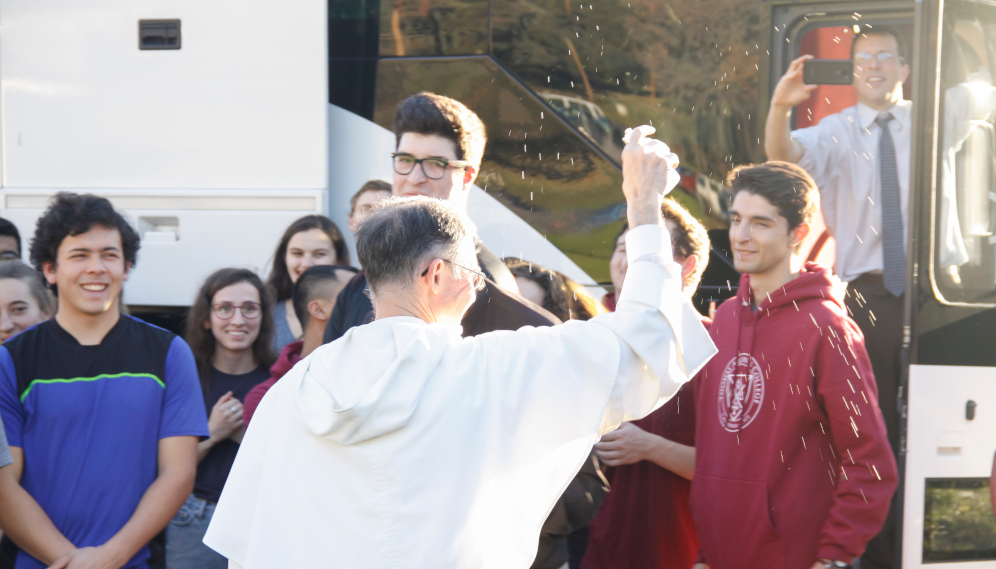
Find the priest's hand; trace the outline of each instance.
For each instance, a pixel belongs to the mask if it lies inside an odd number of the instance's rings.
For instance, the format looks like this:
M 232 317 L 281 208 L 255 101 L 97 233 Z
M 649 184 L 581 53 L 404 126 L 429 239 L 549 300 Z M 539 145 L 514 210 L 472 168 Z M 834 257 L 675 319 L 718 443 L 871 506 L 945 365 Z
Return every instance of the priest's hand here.
M 626 144 L 622 152 L 623 172 L 623 191 L 627 201 L 629 222 L 631 228 L 641 225 L 653 224 L 662 225 L 661 206 L 662 197 L 676 186 L 680 178 L 677 173 L 678 159 L 663 142 L 648 137 L 657 129 L 648 125 L 643 125 L 633 129 L 627 129 L 623 139 Z
M 613 467 L 635 463 L 647 459 L 653 447 L 653 435 L 645 431 L 632 423 L 626 422 L 620 425 L 618 429 L 604 435 L 594 447 L 599 459 L 609 466 Z

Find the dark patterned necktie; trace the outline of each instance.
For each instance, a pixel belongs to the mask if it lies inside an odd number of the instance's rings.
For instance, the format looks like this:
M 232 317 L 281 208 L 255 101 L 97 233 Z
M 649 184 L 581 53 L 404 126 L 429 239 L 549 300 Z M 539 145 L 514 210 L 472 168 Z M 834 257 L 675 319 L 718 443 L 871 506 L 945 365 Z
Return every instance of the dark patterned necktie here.
M 883 271 L 884 287 L 895 296 L 899 296 L 905 291 L 906 271 L 906 252 L 904 242 L 904 225 L 902 217 L 901 202 L 895 149 L 889 125 L 894 118 L 891 113 L 885 113 L 875 120 L 881 130 L 879 145 L 879 159 L 881 190 L 881 199 Z

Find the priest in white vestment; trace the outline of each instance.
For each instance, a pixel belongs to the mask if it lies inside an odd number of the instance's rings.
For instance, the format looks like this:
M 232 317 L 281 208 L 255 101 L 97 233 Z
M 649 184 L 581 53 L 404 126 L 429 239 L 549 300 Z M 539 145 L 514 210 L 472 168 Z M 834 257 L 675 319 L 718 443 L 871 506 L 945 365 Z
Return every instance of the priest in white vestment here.
M 655 129 L 645 125 L 627 134 L 623 171 L 630 229 L 626 237 L 629 268 L 616 312 L 548 328 L 525 328 L 462 338 L 460 322 L 481 283 L 475 253 L 473 223 L 443 202 L 429 198 L 393 198 L 366 220 L 357 237 L 357 250 L 371 288 L 376 320 L 311 353 L 282 378 L 263 399 L 246 434 L 204 541 L 236 566 L 246 569 L 325 568 L 527 569 L 534 558 L 541 525 L 601 434 L 648 414 L 668 400 L 716 351 L 681 287 L 680 267 L 672 261 L 670 239 L 661 217 L 660 200 L 677 183 L 677 159 L 662 142 L 647 138 Z

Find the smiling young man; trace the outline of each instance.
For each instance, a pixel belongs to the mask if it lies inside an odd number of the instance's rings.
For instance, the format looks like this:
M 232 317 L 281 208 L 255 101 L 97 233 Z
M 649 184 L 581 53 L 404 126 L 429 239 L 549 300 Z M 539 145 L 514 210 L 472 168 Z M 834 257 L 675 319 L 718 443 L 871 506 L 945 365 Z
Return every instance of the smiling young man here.
M 196 470 L 198 437 L 208 435 L 205 410 L 192 353 L 184 341 L 171 333 L 119 313 L 121 288 L 136 261 L 139 236 L 105 198 L 61 192 L 38 222 L 30 256 L 58 296 L 57 316 L 24 332 L 0 347 L 0 410 L 15 463 L 0 470 L 0 527 L 5 533 L 0 555 L 1 568 L 138 569 L 163 566 L 160 547 L 153 559 L 149 545 L 166 526 L 192 490 Z
M 722 304 L 709 331 L 719 351 L 693 381 L 696 402 L 695 465 L 690 504 L 702 545 L 700 561 L 713 569 L 804 568 L 845 567 L 862 554 L 868 541 L 880 530 L 897 484 L 896 464 L 887 439 L 874 381 L 860 330 L 848 316 L 827 269 L 811 263 L 803 265 L 797 251 L 819 206 L 819 196 L 811 178 L 800 167 L 780 161 L 739 169 L 729 174 L 733 192 L 730 235 L 735 268 L 742 273 L 738 295 Z

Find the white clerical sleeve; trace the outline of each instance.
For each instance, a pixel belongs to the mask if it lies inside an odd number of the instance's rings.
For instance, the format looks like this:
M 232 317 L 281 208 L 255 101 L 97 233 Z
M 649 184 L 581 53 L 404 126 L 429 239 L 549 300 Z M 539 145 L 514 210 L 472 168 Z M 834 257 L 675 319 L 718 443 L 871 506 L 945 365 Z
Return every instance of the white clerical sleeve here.
M 616 312 L 598 316 L 586 322 L 570 321 L 560 326 L 545 328 L 524 328 L 514 332 L 498 332 L 477 336 L 484 366 L 493 380 L 491 396 L 507 410 L 513 433 L 508 441 L 509 446 L 539 444 L 537 432 L 543 432 L 547 444 L 555 446 L 610 431 L 622 422 L 642 418 L 664 403 L 715 354 L 716 349 L 701 322 L 701 318 L 681 289 L 680 267 L 672 261 L 669 233 L 662 226 L 650 225 L 632 228 L 626 236 L 630 264 Z
M 702 323 L 700 316 L 681 289 L 681 268 L 672 259 L 670 236 L 664 228 L 646 224 L 630 230 L 626 236 L 629 267 L 615 313 L 598 316 L 592 321 L 611 329 L 619 346 L 619 359 L 614 388 L 599 431 L 603 433 L 612 430 L 622 422 L 642 418 L 664 403 L 716 353 L 716 349 Z

